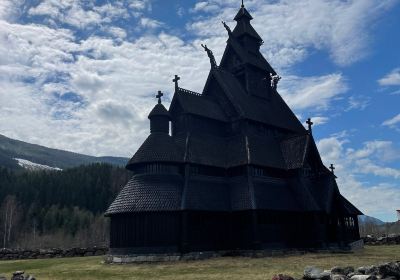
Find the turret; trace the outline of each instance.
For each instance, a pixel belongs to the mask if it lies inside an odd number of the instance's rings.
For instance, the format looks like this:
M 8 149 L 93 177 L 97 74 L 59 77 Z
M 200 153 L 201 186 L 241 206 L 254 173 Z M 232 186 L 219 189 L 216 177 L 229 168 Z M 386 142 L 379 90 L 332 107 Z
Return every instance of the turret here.
M 253 18 L 250 14 L 246 9 L 243 4 L 234 19 L 237 23 L 237 24 L 232 33 L 241 43 L 246 49 L 254 52 L 258 51 L 260 46 L 263 42 L 262 38 L 259 35 L 252 26 L 250 22 Z
M 160 91 L 159 91 L 155 98 L 158 98 L 158 102 L 155 106 L 150 113 L 148 117 L 150 120 L 150 132 L 153 133 L 164 133 L 169 134 L 169 122 L 171 119 L 170 115 L 166 108 L 161 103 L 161 98 L 164 94 Z

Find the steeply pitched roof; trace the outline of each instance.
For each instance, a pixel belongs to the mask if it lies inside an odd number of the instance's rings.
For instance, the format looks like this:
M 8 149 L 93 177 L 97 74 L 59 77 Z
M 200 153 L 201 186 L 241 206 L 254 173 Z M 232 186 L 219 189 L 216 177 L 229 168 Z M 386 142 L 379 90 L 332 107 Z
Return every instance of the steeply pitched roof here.
M 134 175 L 132 178 L 123 188 L 106 212 L 106 216 L 117 214 L 137 212 L 148 211 L 173 211 L 180 210 L 182 191 L 182 187 L 183 181 L 181 176 L 177 175 L 145 174 L 147 175 Z
M 257 98 L 246 93 L 242 86 L 235 76 L 228 72 L 221 69 L 212 71 L 212 74 L 221 86 L 228 98 L 240 108 L 240 111 L 241 117 L 288 130 L 294 132 L 301 133 L 305 132 L 305 129 L 281 97 L 277 92 L 273 93 L 268 100 Z
M 127 165 L 127 169 L 131 169 L 132 165 L 140 163 L 159 162 L 182 162 L 183 158 L 183 151 L 179 147 L 169 135 L 164 133 L 151 133 L 130 160 Z
M 239 10 L 238 12 L 234 18 L 234 20 L 238 21 L 244 18 L 247 18 L 248 20 L 252 20 L 253 18 L 247 10 L 247 9 L 242 6 Z
M 248 35 L 252 37 L 257 40 L 257 41 L 262 42 L 262 39 L 252 26 L 249 21 L 245 20 L 238 20 L 237 24 L 232 33 L 234 36 L 239 37 L 244 35 Z M 246 15 L 251 16 L 244 7 L 243 10 L 245 11 L 242 16 L 242 17 L 246 17 Z M 242 12 L 240 10 L 238 14 Z
M 342 210 L 341 208 L 343 214 L 352 215 L 363 215 L 363 213 L 359 210 L 343 196 L 340 193 L 339 197 L 341 202 L 342 208 Z
M 221 107 L 215 101 L 200 94 L 196 93 L 180 88 L 178 88 L 178 91 L 176 91 L 173 99 L 177 100 L 182 107 L 185 112 L 203 117 L 225 122 L 229 120 L 224 113 Z M 175 105 L 172 105 L 175 101 L 173 100 L 171 107 Z
M 243 47 L 241 45 L 237 40 L 238 39 L 234 36 L 230 36 L 227 42 L 228 44 L 240 58 L 241 59 L 243 63 L 247 63 L 252 65 L 268 73 L 276 74 L 275 70 L 272 67 L 260 53 L 254 54 L 256 53 L 251 53 L 251 54 Z M 221 64 L 222 66 L 223 62 L 226 58 L 227 49 L 226 49 L 222 59 Z

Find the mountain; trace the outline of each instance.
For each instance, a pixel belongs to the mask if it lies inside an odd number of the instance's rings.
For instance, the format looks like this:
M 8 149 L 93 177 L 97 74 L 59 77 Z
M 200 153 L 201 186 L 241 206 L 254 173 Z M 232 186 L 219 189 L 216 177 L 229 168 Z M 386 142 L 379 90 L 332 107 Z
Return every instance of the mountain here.
M 56 149 L 49 148 L 42 146 L 12 139 L 0 134 L 0 165 L 12 169 L 18 169 L 25 168 L 30 170 L 45 169 L 64 169 L 92 163 L 107 163 L 120 166 L 124 166 L 129 159 L 128 158 L 107 156 L 101 157 L 97 157 Z
M 364 215 L 360 215 L 362 216 L 358 216 L 359 223 L 360 225 L 367 224 L 371 224 L 375 225 L 380 226 L 385 224 L 386 223 L 376 218 L 370 216 Z

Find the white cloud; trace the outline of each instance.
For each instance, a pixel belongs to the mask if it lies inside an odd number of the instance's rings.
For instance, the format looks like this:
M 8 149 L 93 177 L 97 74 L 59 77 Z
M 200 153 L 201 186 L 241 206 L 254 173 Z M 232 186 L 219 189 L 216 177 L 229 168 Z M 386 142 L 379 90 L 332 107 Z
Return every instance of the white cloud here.
M 397 115 L 390 119 L 386 120 L 382 123 L 383 126 L 387 126 L 392 128 L 396 128 L 400 123 L 400 114 Z
M 358 207 L 362 211 L 366 214 L 384 219 L 394 219 L 395 214 L 394 209 L 400 205 L 400 185 L 396 183 L 398 178 L 400 178 L 400 170 L 386 165 L 389 162 L 400 156 L 399 149 L 394 147 L 393 142 L 377 140 L 364 143 L 362 148 L 358 149 L 345 148 L 352 143 L 346 137 L 346 133 L 340 136 L 333 136 L 319 140 L 317 144 L 323 160 L 326 165 L 334 163 L 336 168 L 335 173 L 338 177 L 338 183 L 341 193 Z M 378 176 L 383 183 L 374 183 L 369 181 L 370 176 Z
M 378 80 L 378 83 L 382 86 L 400 86 L 400 68 L 396 68 L 382 78 Z
M 344 110 L 346 111 L 355 110 L 359 110 L 361 111 L 368 107 L 370 103 L 371 98 L 370 97 L 362 96 L 350 96 L 348 99 L 348 107 Z
M 147 28 L 153 29 L 161 27 L 163 24 L 163 23 L 157 20 L 145 17 L 141 17 L 139 22 L 142 27 Z
M 201 2 L 197 2 L 194 7 L 195 8 L 191 9 L 191 12 L 214 12 L 218 11 L 220 7 L 216 3 L 212 3 L 207 1 L 203 1 Z
M 262 34 L 266 43 L 263 47 L 263 51 L 267 54 L 274 66 L 286 67 L 304 59 L 310 49 L 327 50 L 335 62 L 340 65 L 348 65 L 362 59 L 367 54 L 370 39 L 368 30 L 372 23 L 383 13 L 395 4 L 394 0 L 379 1 L 367 0 L 345 1 L 336 0 L 332 1 L 303 0 L 295 1 L 284 0 L 268 3 L 262 0 L 256 0 L 246 3 L 247 8 L 254 17 L 253 24 L 257 31 Z M 194 8 L 202 11 L 210 5 L 218 5 L 218 13 L 204 19 L 195 21 L 188 25 L 188 29 L 195 32 L 201 36 L 222 36 L 219 28 L 210 28 L 210 26 L 218 26 L 221 19 L 229 21 L 236 14 L 238 7 L 237 1 L 203 1 L 197 3 Z M 282 60 L 282 51 L 286 60 Z M 275 60 L 275 54 L 279 55 Z
M 314 116 L 313 118 L 312 116 L 312 121 L 315 126 L 322 125 L 328 122 L 329 118 L 328 117 L 318 116 Z
M 282 79 L 281 86 L 279 87 L 279 91 L 284 99 L 285 99 L 291 108 L 297 110 L 301 110 L 310 108 L 323 110 L 328 108 L 331 102 L 339 97 L 348 90 L 345 80 L 340 73 L 339 73 L 316 77 L 305 77 L 287 76 Z
M 149 11 L 153 10 L 152 9 L 151 1 L 149 0 L 130 0 L 129 7 L 132 9 L 142 11 L 147 9 Z
M 113 36 L 117 38 L 122 39 L 122 40 L 126 38 L 127 34 L 125 30 L 121 28 L 112 26 L 112 27 L 107 28 L 107 31 Z
M 110 23 L 115 18 L 127 18 L 129 14 L 126 8 L 122 4 L 121 2 L 116 1 L 112 4 L 108 3 L 100 6 L 90 5 L 86 2 L 81 0 L 45 0 L 39 4 L 39 5 L 29 8 L 28 14 L 32 16 L 46 16 L 54 21 L 70 25 L 81 29 L 102 23 Z

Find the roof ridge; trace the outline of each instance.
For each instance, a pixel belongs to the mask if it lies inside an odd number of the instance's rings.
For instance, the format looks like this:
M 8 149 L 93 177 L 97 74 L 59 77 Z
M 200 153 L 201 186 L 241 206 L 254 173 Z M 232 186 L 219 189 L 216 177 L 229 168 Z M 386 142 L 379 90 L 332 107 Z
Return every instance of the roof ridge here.
M 175 92 L 180 93 L 185 93 L 197 96 L 202 96 L 202 94 L 197 92 L 186 89 L 179 87 L 177 87 L 177 91 Z

